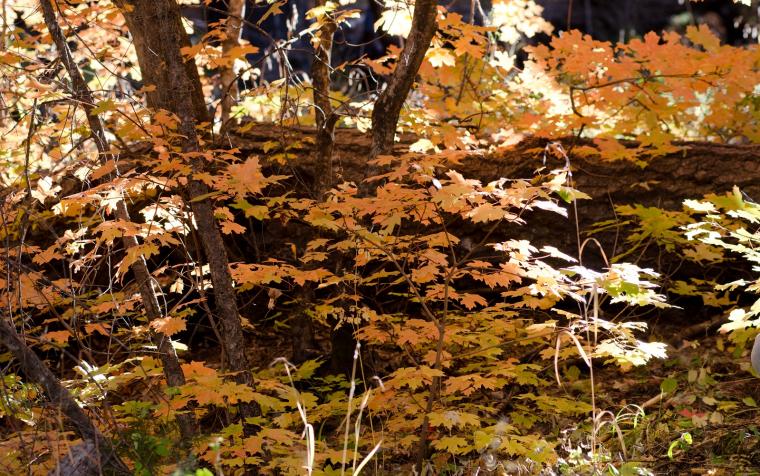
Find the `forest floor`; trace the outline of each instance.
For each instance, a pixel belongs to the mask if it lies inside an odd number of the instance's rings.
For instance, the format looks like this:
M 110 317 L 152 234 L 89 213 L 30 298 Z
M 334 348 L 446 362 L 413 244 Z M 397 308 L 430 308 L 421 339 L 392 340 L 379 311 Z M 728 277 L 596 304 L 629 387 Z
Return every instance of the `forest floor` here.
M 747 350 L 734 355 L 726 349 L 731 343 L 713 327 L 684 339 L 683 334 L 694 333 L 688 326 L 669 323 L 654 323 L 646 340 L 668 343 L 667 359 L 653 359 L 645 366 L 622 369 L 617 365 L 595 361 L 593 383 L 597 409 L 604 414 L 596 436 L 602 447 L 607 449 L 612 460 L 634 462 L 658 475 L 760 475 L 760 379 L 751 372 Z M 557 452 L 570 462 L 579 449 L 587 451 L 591 436 L 590 424 L 566 417 L 546 418 L 554 424 L 544 426 L 547 440 L 559 441 Z M 578 359 L 577 366 L 560 364 L 561 385 L 553 385 L 544 389 L 548 395 L 590 402 L 592 380 L 582 361 Z M 287 333 L 272 332 L 259 335 L 250 347 L 264 350 L 251 355 L 253 367 L 266 368 L 275 358 L 289 355 L 291 348 Z M 320 345 L 329 346 L 328 336 L 322 336 Z M 587 474 L 577 470 L 560 474 Z M 209 354 L 208 359 L 213 367 L 214 355 Z M 553 369 L 546 369 L 546 375 L 553 375 Z M 706 327 L 699 323 L 692 328 Z
M 620 421 L 629 459 L 641 461 L 656 474 L 760 474 L 760 383 L 760 379 L 750 373 L 748 351 L 736 356 L 725 350 L 729 345 L 725 336 L 716 336 L 713 330 L 688 339 L 678 337 L 685 328 L 672 325 L 659 325 L 652 329 L 653 338 L 669 343 L 667 359 L 655 359 L 645 366 L 624 373 L 616 366 L 605 366 L 595 373 L 595 388 L 599 408 L 619 416 L 641 410 L 643 415 L 636 428 L 632 427 L 630 418 Z M 580 383 L 588 393 L 588 380 Z M 685 442 L 687 433 L 691 435 L 691 444 Z M 612 433 L 607 429 L 607 438 Z

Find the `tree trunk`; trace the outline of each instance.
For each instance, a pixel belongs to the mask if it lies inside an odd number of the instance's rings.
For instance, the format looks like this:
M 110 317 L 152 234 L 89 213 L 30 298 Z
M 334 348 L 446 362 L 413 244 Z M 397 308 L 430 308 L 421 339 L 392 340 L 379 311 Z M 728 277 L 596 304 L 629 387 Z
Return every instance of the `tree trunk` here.
M 90 440 L 86 440 L 70 448 L 66 457 L 60 459 L 56 467 L 48 473 L 48 476 L 101 476 L 103 472 L 99 464 L 98 449 L 94 443 Z
M 393 149 L 395 133 L 401 110 L 414 82 L 427 50 L 437 29 L 437 2 L 433 0 L 416 0 L 410 33 L 386 87 L 376 101 L 372 114 L 372 144 L 369 155 L 371 160 L 380 155 L 389 154 Z
M 99 460 L 92 463 L 88 461 L 88 465 L 119 474 L 131 474 L 126 466 L 115 452 L 111 444 L 93 423 L 52 372 L 43 362 L 25 343 L 15 330 L 9 316 L 2 313 L 0 317 L 0 341 L 11 353 L 19 363 L 24 374 L 29 380 L 42 386 L 48 399 L 61 411 L 74 426 L 76 432 L 83 440 L 97 450 L 91 454 Z
M 189 45 L 189 39 L 182 26 L 179 7 L 174 0 L 115 0 L 125 17 L 134 42 L 145 85 L 156 86 L 147 95 L 148 106 L 155 109 L 163 109 L 178 115 L 180 122 L 179 131 L 184 138 L 181 143 L 183 152 L 198 152 L 201 148 L 195 127 L 210 120 L 206 107 L 196 64 L 192 59 L 184 60 L 180 49 Z M 191 177 L 185 189 L 191 205 L 210 271 L 216 313 L 221 324 L 223 338 L 222 345 L 228 359 L 230 369 L 235 372 L 235 379 L 238 383 L 252 385 L 253 381 L 245 351 L 246 347 L 231 277 L 226 249 L 214 216 L 213 203 L 206 196 L 209 192 L 208 185 Z M 253 417 L 259 413 L 256 403 L 240 403 L 239 408 L 243 418 Z M 193 173 L 198 174 L 206 172 L 203 158 L 197 158 L 192 161 Z
M 42 0 L 41 5 L 45 22 L 55 44 L 62 62 L 71 80 L 75 96 L 86 112 L 91 133 L 104 162 L 115 159 L 110 152 L 103 125 L 97 114 L 92 114 L 95 103 L 92 95 L 74 60 L 58 23 L 50 0 Z M 139 287 L 142 300 L 149 320 L 154 320 L 163 317 L 151 276 L 144 259 L 141 255 L 130 268 L 135 276 Z M 152 333 L 152 340 L 158 348 L 168 386 L 175 387 L 183 385 L 185 380 L 178 358 L 169 338 L 159 333 Z M 195 420 L 191 414 L 178 414 L 176 418 L 178 423 L 184 448 L 189 448 L 195 432 Z M 128 210 L 122 199 L 116 205 L 116 217 L 120 220 L 130 222 Z M 139 243 L 135 236 L 124 236 L 123 241 L 126 249 L 135 248 Z
M 313 99 L 316 128 L 314 181 L 311 194 L 319 200 L 333 183 L 332 160 L 334 141 L 334 130 L 339 116 L 334 111 L 330 100 L 331 84 L 331 54 L 333 39 L 337 26 L 328 13 L 324 13 L 325 17 L 317 20 L 322 24 L 316 34 L 314 57 L 311 70 Z M 307 283 L 298 291 L 297 306 L 291 327 L 292 345 L 292 360 L 296 365 L 314 356 L 316 345 L 310 311 L 314 302 L 314 283 Z M 316 7 L 324 7 L 327 0 L 316 0 Z M 306 263 L 306 269 L 315 269 L 318 263 Z
M 334 129 L 338 118 L 333 109 L 330 100 L 331 83 L 330 79 L 331 67 L 331 53 L 333 42 L 333 37 L 337 27 L 330 17 L 331 13 L 325 13 L 323 23 L 316 36 L 315 53 L 312 65 L 313 99 L 315 106 L 315 119 L 317 132 L 316 139 L 316 164 L 318 168 L 315 172 L 315 195 L 319 199 L 332 182 L 332 158 L 334 143 Z M 316 7 L 324 7 L 327 0 L 316 0 Z
M 245 16 L 245 6 L 246 0 L 229 0 L 228 13 L 225 26 L 225 38 L 222 44 L 222 50 L 223 56 L 228 56 L 233 48 L 239 46 L 239 42 L 242 30 L 242 23 Z M 222 132 L 227 129 L 230 118 L 230 112 L 232 107 L 238 99 L 239 92 L 237 83 L 238 79 L 235 70 L 233 61 L 229 66 L 222 69 L 220 77 L 222 90 L 221 111 Z

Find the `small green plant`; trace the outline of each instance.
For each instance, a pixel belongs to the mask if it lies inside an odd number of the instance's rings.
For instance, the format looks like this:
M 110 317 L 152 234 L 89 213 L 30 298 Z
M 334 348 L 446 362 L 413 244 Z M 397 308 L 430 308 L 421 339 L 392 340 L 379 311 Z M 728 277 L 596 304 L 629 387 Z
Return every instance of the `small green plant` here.
M 690 433 L 686 432 L 681 434 L 679 438 L 671 442 L 668 449 L 667 454 L 668 458 L 673 459 L 676 450 L 685 451 L 692 445 L 693 441 L 692 437 Z
M 120 414 L 122 421 L 129 425 L 123 439 L 123 452 L 127 453 L 134 464 L 134 474 L 138 476 L 149 476 L 157 473 L 162 465 L 166 464 L 169 457 L 173 452 L 174 443 L 165 430 L 161 425 L 156 426 L 152 413 L 154 409 L 154 405 L 148 402 L 128 401 L 114 408 Z
M 193 471 L 179 470 L 175 472 L 172 476 L 215 476 L 214 472 L 206 468 L 198 468 Z

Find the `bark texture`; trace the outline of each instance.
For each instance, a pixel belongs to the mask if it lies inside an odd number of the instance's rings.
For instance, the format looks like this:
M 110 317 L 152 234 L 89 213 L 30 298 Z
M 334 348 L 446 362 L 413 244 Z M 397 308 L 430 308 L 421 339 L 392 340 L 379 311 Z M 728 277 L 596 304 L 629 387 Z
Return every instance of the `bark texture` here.
M 372 144 L 369 155 L 371 159 L 380 155 L 389 154 L 393 149 L 394 137 L 401 110 L 409 92 L 413 85 L 419 69 L 428 48 L 437 29 L 437 2 L 433 0 L 416 0 L 414 7 L 411 29 L 393 72 L 385 88 L 376 101 L 372 114 Z
M 98 115 L 93 113 L 95 103 L 92 95 L 71 53 L 58 23 L 52 3 L 48 0 L 42 0 L 41 5 L 45 22 L 55 44 L 62 62 L 71 80 L 76 100 L 85 110 L 92 137 L 104 161 L 115 160 L 106 138 L 104 127 Z M 151 321 L 163 317 L 151 276 L 144 258 L 140 256 L 130 268 L 137 281 L 147 316 Z M 168 385 L 174 387 L 184 385 L 185 379 L 178 358 L 169 338 L 156 332 L 152 337 L 153 342 L 157 346 Z M 177 414 L 177 420 L 184 445 L 188 447 L 195 432 L 195 422 L 192 416 L 185 414 Z M 116 203 L 116 217 L 121 220 L 130 221 L 129 213 L 123 200 Z M 130 249 L 139 245 L 136 236 L 127 236 L 123 239 L 125 248 Z
M 222 44 L 223 56 L 228 56 L 234 47 L 239 46 L 243 20 L 245 16 L 245 6 L 246 0 L 229 0 L 228 11 L 228 15 L 225 26 L 225 38 Z M 230 65 L 221 71 L 221 82 L 222 90 L 221 111 L 222 131 L 226 130 L 230 117 L 230 112 L 232 107 L 238 99 L 239 92 L 237 82 L 237 75 L 234 68 L 234 60 Z
M 316 36 L 315 54 L 312 66 L 313 96 L 315 106 L 316 132 L 316 164 L 319 168 L 314 172 L 318 180 L 315 184 L 315 195 L 319 198 L 332 182 L 332 159 L 334 144 L 334 130 L 338 117 L 333 109 L 330 98 L 331 83 L 330 79 L 331 67 L 331 54 L 333 43 L 333 37 L 337 27 L 334 21 L 327 16 L 322 26 Z M 321 7 L 325 6 L 327 0 L 316 0 L 316 6 Z
M 23 372 L 29 380 L 39 384 L 52 404 L 62 412 L 73 426 L 77 434 L 95 450 L 90 454 L 95 460 L 88 460 L 86 465 L 108 472 L 118 474 L 131 474 L 126 466 L 115 452 L 111 444 L 72 397 L 68 391 L 61 385 L 60 381 L 37 355 L 26 344 L 18 334 L 9 317 L 3 313 L 0 316 L 0 341 L 10 352 L 18 362 Z
M 333 167 L 332 160 L 334 145 L 334 129 L 339 117 L 333 108 L 330 100 L 331 84 L 331 56 L 334 35 L 337 28 L 329 13 L 324 13 L 325 17 L 320 19 L 321 25 L 315 36 L 314 55 L 311 70 L 313 99 L 316 129 L 314 179 L 311 194 L 319 200 L 333 183 Z M 292 333 L 292 361 L 297 364 L 315 356 L 314 350 L 316 345 L 312 320 L 309 310 L 314 298 L 314 284 L 306 283 L 298 293 L 298 306 L 293 318 Z M 316 0 L 316 7 L 325 7 L 327 0 Z M 306 269 L 317 268 L 317 263 L 306 263 Z
M 115 0 L 124 14 L 136 48 L 138 59 L 145 84 L 155 86 L 154 90 L 146 96 L 150 108 L 167 110 L 177 115 L 180 121 L 179 131 L 182 136 L 182 151 L 191 153 L 201 151 L 196 126 L 209 121 L 196 64 L 193 60 L 183 58 L 180 48 L 189 46 L 189 39 L 182 26 L 179 5 L 173 0 Z M 238 383 L 251 385 L 253 381 L 245 351 L 245 342 L 230 273 L 228 259 L 223 240 L 214 216 L 213 203 L 204 197 L 210 192 L 208 186 L 190 176 L 185 191 L 190 202 L 197 226 L 197 230 L 209 267 L 213 288 L 215 311 L 222 328 L 222 345 L 229 362 L 229 368 L 235 372 L 235 379 Z M 258 415 L 258 407 L 253 403 L 241 403 L 239 407 L 243 418 Z M 199 158 L 192 161 L 193 173 L 205 173 L 205 162 Z
M 98 459 L 98 450 L 95 444 L 90 440 L 86 440 L 79 444 L 72 447 L 66 457 L 62 458 L 58 463 L 57 467 L 49 472 L 47 476 L 100 476 L 102 473 Z

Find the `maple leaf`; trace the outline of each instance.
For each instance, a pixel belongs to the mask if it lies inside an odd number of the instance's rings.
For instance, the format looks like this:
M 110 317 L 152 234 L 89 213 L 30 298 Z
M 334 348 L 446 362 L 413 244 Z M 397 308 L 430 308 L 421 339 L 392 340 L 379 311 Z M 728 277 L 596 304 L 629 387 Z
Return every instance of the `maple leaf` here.
M 53 342 L 57 344 L 66 344 L 71 337 L 71 333 L 66 330 L 61 331 L 52 331 L 44 333 L 42 336 L 43 339 Z
M 145 243 L 128 248 L 124 257 L 118 267 L 118 273 L 121 275 L 125 274 L 128 269 L 139 259 L 148 258 L 153 255 L 158 253 L 159 249 L 155 243 Z
M 398 387 L 408 386 L 412 390 L 419 388 L 424 384 L 429 384 L 435 376 L 442 376 L 444 375 L 442 371 L 426 366 L 422 366 L 418 367 L 398 368 L 393 374 L 392 381 L 388 383 Z
M 243 447 L 248 454 L 259 454 L 263 452 L 264 437 L 258 435 L 245 438 L 243 442 Z
M 281 7 L 287 2 L 284 0 L 277 0 L 279 1 L 272 2 L 271 5 L 258 21 L 257 24 L 261 25 L 269 16 L 274 15 L 282 14 Z
M 477 306 L 486 306 L 487 302 L 486 299 L 479 295 L 470 293 L 462 293 L 457 298 L 462 305 L 469 310 L 473 309 Z
M 226 185 L 230 190 L 241 198 L 247 194 L 260 194 L 262 190 L 264 183 L 259 161 L 257 156 L 250 156 L 246 161 L 240 164 L 229 165 L 228 174 L 223 183 L 218 185 Z
M 466 439 L 456 436 L 449 436 L 440 438 L 433 441 L 432 446 L 437 449 L 442 450 L 454 455 L 465 454 L 468 450 L 469 445 Z
M 180 50 L 183 55 L 186 59 L 190 59 L 194 57 L 200 53 L 205 46 L 202 42 L 195 45 L 191 46 L 182 47 Z
M 114 160 L 110 160 L 98 168 L 93 171 L 90 177 L 91 180 L 95 181 L 112 172 L 116 169 L 116 163 Z
M 233 221 L 226 220 L 221 222 L 220 223 L 221 231 L 225 234 L 230 234 L 234 233 L 241 234 L 246 232 L 246 228 L 243 226 Z
M 441 426 L 450 430 L 455 427 L 463 427 L 468 425 L 475 426 L 479 426 L 480 419 L 475 415 L 454 410 L 450 410 L 442 412 L 433 412 L 428 415 L 431 426 Z
M 456 58 L 449 49 L 442 47 L 436 47 L 428 50 L 426 57 L 433 67 L 438 68 L 442 66 L 454 66 L 456 63 Z M 429 145 L 432 146 L 432 143 Z
M 389 35 L 396 36 L 406 37 L 411 29 L 412 19 L 411 9 L 403 2 L 396 0 L 387 0 L 384 2 L 385 8 L 380 17 L 375 23 L 373 27 L 377 30 L 385 30 Z
M 467 217 L 471 219 L 474 223 L 480 223 L 502 219 L 508 216 L 504 209 L 495 206 L 489 203 L 486 203 L 476 207 L 467 213 Z
M 37 253 L 32 259 L 35 264 L 44 264 L 49 262 L 53 260 L 62 259 L 63 255 L 59 251 L 59 246 L 57 242 L 41 252 Z
M 424 340 L 426 340 L 424 336 L 420 335 L 416 330 L 407 328 L 401 330 L 397 335 L 397 343 L 400 345 L 408 344 L 415 345 Z
M 35 189 L 31 189 L 31 193 L 32 197 L 36 199 L 43 204 L 47 198 L 55 197 L 56 193 L 61 190 L 61 186 L 53 183 L 52 177 L 43 177 L 38 180 Z
M 466 37 L 462 37 L 454 41 L 454 45 L 456 53 L 459 56 L 466 54 L 470 54 L 472 56 L 476 58 L 482 58 L 484 51 L 484 46 L 473 42 L 470 38 Z
M 215 387 L 219 394 L 225 397 L 228 403 L 233 404 L 241 402 L 250 402 L 256 397 L 256 393 L 249 386 L 227 381 Z
M 203 362 L 196 361 L 192 361 L 186 364 L 182 364 L 181 367 L 183 372 L 187 378 L 200 377 L 214 377 L 217 375 L 217 371 L 212 368 L 205 366 Z
M 85 331 L 89 334 L 96 332 L 104 336 L 108 336 L 111 335 L 109 330 L 101 323 L 90 323 L 85 325 Z
M 423 266 L 412 270 L 412 279 L 415 283 L 420 284 L 424 284 L 436 280 L 441 274 L 439 267 L 433 264 L 427 264 Z
M 196 400 L 199 405 L 223 405 L 225 402 L 224 395 L 218 391 L 216 386 L 203 385 L 197 384 L 190 384 L 187 386 L 191 396 Z
M 150 323 L 150 327 L 159 332 L 167 336 L 171 336 L 179 332 L 186 330 L 186 323 L 184 319 L 180 317 L 168 316 L 169 317 L 155 319 Z

